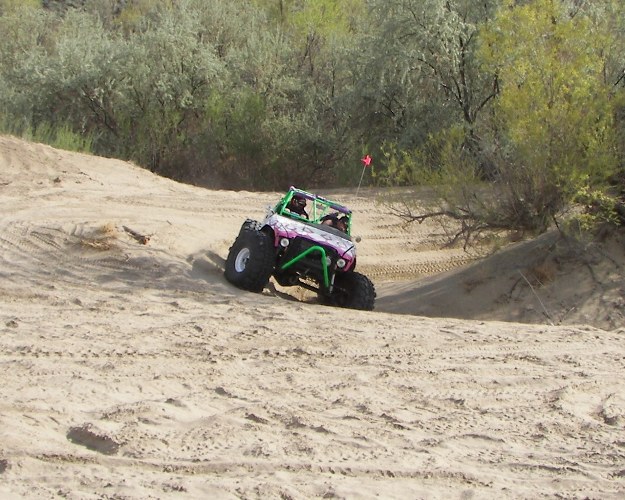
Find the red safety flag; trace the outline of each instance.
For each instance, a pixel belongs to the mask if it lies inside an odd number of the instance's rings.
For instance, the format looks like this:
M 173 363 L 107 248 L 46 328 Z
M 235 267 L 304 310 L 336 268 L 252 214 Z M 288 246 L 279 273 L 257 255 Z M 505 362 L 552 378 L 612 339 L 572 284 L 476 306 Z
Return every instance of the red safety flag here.
M 370 166 L 372 159 L 370 156 L 370 155 L 367 154 L 366 156 L 361 159 L 361 160 L 366 168 L 367 167 Z

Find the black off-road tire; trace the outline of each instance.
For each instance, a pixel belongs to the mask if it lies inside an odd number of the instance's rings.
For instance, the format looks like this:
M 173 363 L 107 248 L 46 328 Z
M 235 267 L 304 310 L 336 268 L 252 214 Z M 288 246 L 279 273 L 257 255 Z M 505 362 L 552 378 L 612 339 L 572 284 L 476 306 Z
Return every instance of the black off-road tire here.
M 261 223 L 255 220 L 251 219 L 246 219 L 244 223 L 243 223 L 241 227 L 240 232 L 242 232 L 245 230 L 255 230 L 259 231 L 262 227 Z
M 331 305 L 353 309 L 373 311 L 376 295 L 375 288 L 372 282 L 364 275 L 357 272 L 350 272 L 346 273 L 337 273 L 335 278 L 333 293 L 325 300 Z
M 225 266 L 225 277 L 231 283 L 241 289 L 257 293 L 261 292 L 267 284 L 274 268 L 275 253 L 271 236 L 255 229 L 256 226 L 247 222 L 242 227 L 240 232 L 230 249 Z

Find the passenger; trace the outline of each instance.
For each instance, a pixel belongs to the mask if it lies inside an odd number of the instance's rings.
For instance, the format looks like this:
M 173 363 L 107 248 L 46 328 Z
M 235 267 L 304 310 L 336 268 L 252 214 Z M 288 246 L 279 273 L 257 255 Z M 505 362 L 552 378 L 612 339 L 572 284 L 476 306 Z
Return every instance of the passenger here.
M 321 224 L 328 225 L 337 229 L 343 232 L 347 232 L 347 216 L 339 217 L 338 213 L 334 213 L 324 216 L 321 220 Z
M 347 215 L 337 219 L 336 224 L 337 229 L 338 229 L 343 232 L 347 233 L 348 227 L 348 219 Z

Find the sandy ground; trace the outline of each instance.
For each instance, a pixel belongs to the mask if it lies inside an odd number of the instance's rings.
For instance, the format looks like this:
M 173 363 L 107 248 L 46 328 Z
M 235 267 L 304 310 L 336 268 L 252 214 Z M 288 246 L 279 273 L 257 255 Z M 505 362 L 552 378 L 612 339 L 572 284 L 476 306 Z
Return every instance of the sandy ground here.
M 618 234 L 601 246 L 583 247 L 584 263 L 573 260 L 581 248 L 563 251 L 552 235 L 514 246 L 480 262 L 457 249 L 442 249 L 445 234 L 433 223 L 406 227 L 390 217 L 369 191 L 332 193 L 355 210 L 355 233 L 360 234 L 359 269 L 375 282 L 379 299 L 373 313 L 322 307 L 300 290 L 268 288 L 262 295 L 233 289 L 223 278 L 223 260 L 245 217 L 260 218 L 279 193 L 211 191 L 175 183 L 124 162 L 70 153 L 0 135 L 0 498 L 597 498 L 625 498 L 625 323 L 624 245 Z

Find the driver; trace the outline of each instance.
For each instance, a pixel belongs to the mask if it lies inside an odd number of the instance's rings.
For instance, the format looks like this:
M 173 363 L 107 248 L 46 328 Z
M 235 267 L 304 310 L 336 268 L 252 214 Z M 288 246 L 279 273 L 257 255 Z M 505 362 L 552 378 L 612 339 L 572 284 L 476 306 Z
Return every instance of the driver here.
M 305 209 L 307 203 L 306 198 L 302 195 L 298 194 L 294 194 L 286 207 L 290 211 L 308 219 L 309 217 Z

